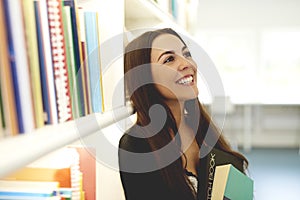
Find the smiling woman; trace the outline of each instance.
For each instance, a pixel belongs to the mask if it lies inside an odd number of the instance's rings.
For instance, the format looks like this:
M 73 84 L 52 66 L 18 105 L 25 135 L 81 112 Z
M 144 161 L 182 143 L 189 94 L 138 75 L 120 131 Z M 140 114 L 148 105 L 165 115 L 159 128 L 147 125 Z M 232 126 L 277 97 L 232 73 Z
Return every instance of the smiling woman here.
M 233 151 L 223 137 L 198 99 L 197 76 L 197 66 L 186 44 L 180 36 L 173 29 L 161 29 L 144 33 L 126 46 L 124 59 L 125 79 L 127 91 L 137 115 L 137 122 L 121 138 L 119 144 L 119 157 L 120 173 L 125 195 L 127 200 L 154 200 L 164 200 L 168 199 L 177 200 L 194 200 L 198 198 L 202 198 L 205 194 L 196 194 L 204 180 L 199 180 L 198 176 L 199 168 L 200 151 L 201 147 L 211 145 L 216 148 L 229 153 L 248 164 L 246 158 L 237 152 Z M 208 135 L 215 143 L 209 145 L 205 139 Z
M 156 85 L 157 88 L 162 95 L 167 99 L 174 99 L 187 100 L 198 97 L 197 78 L 197 68 L 196 64 L 192 58 L 191 54 L 187 46 L 180 40 L 176 36 L 168 34 L 163 34 L 154 39 L 152 44 L 151 61 L 151 70 L 154 83 L 162 83 L 164 87 L 160 84 Z M 166 89 L 169 91 L 168 93 Z M 169 93 L 173 93 L 173 95 Z

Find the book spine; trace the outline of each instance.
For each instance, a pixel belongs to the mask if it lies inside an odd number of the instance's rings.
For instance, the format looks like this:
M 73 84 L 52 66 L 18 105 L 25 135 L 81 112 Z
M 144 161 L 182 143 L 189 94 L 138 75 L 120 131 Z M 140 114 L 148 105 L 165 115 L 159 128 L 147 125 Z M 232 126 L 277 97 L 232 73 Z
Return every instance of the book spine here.
M 72 119 L 72 110 L 70 90 L 69 86 L 67 65 L 66 58 L 65 42 L 63 26 L 62 17 L 62 6 L 60 0 L 47 0 L 48 17 L 50 34 L 51 46 L 52 53 L 53 59 L 53 66 L 54 76 L 56 91 L 57 97 L 56 95 L 56 100 L 58 111 L 58 118 L 59 122 L 64 122 Z
M 44 111 L 46 114 L 45 120 L 47 124 L 57 124 L 58 122 L 57 108 L 56 99 L 56 95 L 54 79 L 52 56 L 50 41 L 50 36 L 48 18 L 47 7 L 46 0 L 40 0 L 34 2 L 35 6 L 36 20 L 37 31 L 38 47 L 39 53 L 40 69 L 42 85 L 42 91 Z
M 23 16 L 25 25 L 26 43 L 27 47 L 26 49 L 28 53 L 29 65 L 30 72 L 31 88 L 32 90 L 34 110 L 36 127 L 39 128 L 43 126 L 44 124 L 43 109 L 42 94 L 39 63 L 38 57 L 38 53 L 36 29 L 36 22 L 34 8 L 34 0 L 24 0 L 22 1 L 23 9 Z
M 79 100 L 80 114 L 81 116 L 87 114 L 86 110 L 85 93 L 84 87 L 85 83 L 85 79 L 84 78 L 82 69 L 83 65 L 83 61 L 80 36 L 80 29 L 81 29 L 79 21 L 78 9 L 76 1 L 72 0 L 64 0 L 64 6 L 70 6 L 71 24 L 72 34 L 73 38 L 72 39 L 74 50 L 74 55 L 76 74 L 76 79 L 78 91 L 78 96 Z
M 85 25 L 86 42 L 87 50 L 87 55 L 88 67 L 90 86 L 91 97 L 92 109 L 93 112 L 102 112 L 103 110 L 102 101 L 103 103 L 102 92 L 102 87 L 100 73 L 100 50 L 99 41 L 98 16 L 97 12 L 86 12 L 84 13 Z
M 17 114 L 15 101 L 14 90 L 11 68 L 9 57 L 9 49 L 7 32 L 7 21 L 5 18 L 5 8 L 3 0 L 0 0 L 0 39 L 1 43 L 0 48 L 0 80 L 2 96 L 3 104 L 3 108 L 4 118 L 3 118 L 5 126 L 3 130 L 5 136 L 8 135 L 16 135 L 19 131 Z
M 78 15 L 79 30 L 81 51 L 81 55 L 82 59 L 81 64 L 81 72 L 83 84 L 84 98 L 85 109 L 85 113 L 88 114 L 92 113 L 92 109 L 90 85 L 89 75 L 88 66 L 87 55 L 86 38 L 85 27 L 84 12 L 82 8 L 80 6 L 77 10 Z
M 69 82 L 71 98 L 72 108 L 72 114 L 74 118 L 79 118 L 81 115 L 81 111 L 79 106 L 80 98 L 78 94 L 79 94 L 78 84 L 76 79 L 76 72 L 75 59 L 73 41 L 72 27 L 71 23 L 70 6 L 63 6 L 62 10 L 63 18 L 64 30 L 66 45 L 66 57 L 68 68 Z
M 15 96 L 17 104 L 17 108 L 19 119 L 19 129 L 20 133 L 30 132 L 34 130 L 35 128 L 33 109 L 32 93 L 30 83 L 27 54 L 26 49 L 25 37 L 23 19 L 22 15 L 21 2 L 18 0 L 5 0 L 7 6 L 8 18 L 9 21 L 8 26 L 10 38 L 10 47 L 12 59 L 15 59 L 11 63 L 14 70 L 14 78 Z

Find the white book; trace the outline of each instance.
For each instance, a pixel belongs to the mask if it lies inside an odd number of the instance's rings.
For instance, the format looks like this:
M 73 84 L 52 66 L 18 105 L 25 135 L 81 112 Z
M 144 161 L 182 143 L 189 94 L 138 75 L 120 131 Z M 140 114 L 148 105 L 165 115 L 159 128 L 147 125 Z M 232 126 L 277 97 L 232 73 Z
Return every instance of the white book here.
M 58 182 L 36 181 L 22 181 L 4 180 L 0 180 L 0 199 L 49 199 L 49 197 L 59 196 L 59 184 Z
M 52 59 L 51 48 L 50 39 L 49 28 L 48 17 L 47 8 L 47 4 L 46 0 L 39 0 L 39 6 L 41 21 L 42 29 L 43 45 L 44 47 L 45 65 L 47 75 L 47 79 L 48 93 L 49 98 L 48 100 L 50 105 L 51 111 L 51 120 L 50 120 L 52 124 L 57 124 L 58 122 L 57 106 L 56 101 L 56 96 L 54 78 Z
M 32 97 L 32 92 L 31 90 L 29 69 L 26 48 L 25 35 L 23 19 L 22 13 L 21 0 L 7 0 L 8 6 L 8 11 L 10 20 L 12 37 L 12 43 L 14 50 L 15 56 L 16 70 L 18 82 L 18 88 L 19 88 L 18 92 L 20 101 L 21 111 L 21 116 L 23 124 L 24 130 L 21 132 L 32 132 L 35 128 Z

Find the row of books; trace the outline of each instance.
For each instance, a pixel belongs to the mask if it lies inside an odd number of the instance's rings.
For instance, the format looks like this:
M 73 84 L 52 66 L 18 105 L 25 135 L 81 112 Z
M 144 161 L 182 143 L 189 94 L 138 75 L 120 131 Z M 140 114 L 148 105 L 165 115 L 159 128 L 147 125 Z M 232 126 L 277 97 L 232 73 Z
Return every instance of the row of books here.
M 96 180 L 95 176 L 96 174 L 95 161 L 89 150 L 81 147 L 66 147 L 50 154 L 16 172 L 15 172 L 0 180 L 0 199 L 26 199 L 30 200 L 37 199 L 46 199 L 81 200 L 87 199 L 92 200 L 96 199 Z
M 87 11 L 77 6 L 76 0 L 0 0 L 0 64 L 1 68 L 0 75 L 0 136 L 13 135 L 30 132 L 47 124 L 56 124 L 77 118 L 95 112 L 103 112 L 104 108 L 101 72 L 98 13 L 94 11 Z

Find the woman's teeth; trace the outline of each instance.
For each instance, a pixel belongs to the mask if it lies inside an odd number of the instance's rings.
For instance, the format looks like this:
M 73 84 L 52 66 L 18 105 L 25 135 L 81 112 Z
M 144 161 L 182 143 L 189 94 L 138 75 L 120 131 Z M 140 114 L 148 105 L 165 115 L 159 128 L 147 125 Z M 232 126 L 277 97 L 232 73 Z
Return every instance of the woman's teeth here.
M 187 85 L 193 82 L 193 77 L 191 76 L 187 77 L 185 77 L 177 81 L 178 85 L 179 84 Z

